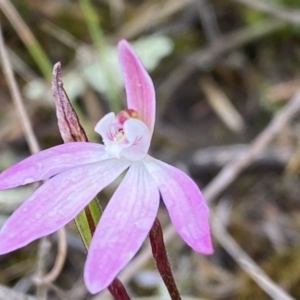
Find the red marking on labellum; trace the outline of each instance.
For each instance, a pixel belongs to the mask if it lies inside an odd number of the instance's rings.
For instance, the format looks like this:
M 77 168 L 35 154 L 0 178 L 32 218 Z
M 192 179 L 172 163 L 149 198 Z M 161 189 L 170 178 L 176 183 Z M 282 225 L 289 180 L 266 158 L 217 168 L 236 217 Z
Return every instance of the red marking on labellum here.
M 119 125 L 123 127 L 124 122 L 130 118 L 140 119 L 138 114 L 135 110 L 131 109 L 126 109 L 121 111 L 116 115 L 116 120 L 117 120 Z

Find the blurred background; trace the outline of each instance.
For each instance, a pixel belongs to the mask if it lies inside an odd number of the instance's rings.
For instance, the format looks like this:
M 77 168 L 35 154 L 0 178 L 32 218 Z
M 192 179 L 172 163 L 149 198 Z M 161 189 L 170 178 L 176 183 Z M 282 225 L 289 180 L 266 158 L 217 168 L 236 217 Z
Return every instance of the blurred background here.
M 64 86 L 91 141 L 101 142 L 99 136 L 93 132 L 94 125 L 105 113 L 122 109 L 125 104 L 125 95 L 117 58 L 116 43 L 123 37 L 131 42 L 152 77 L 157 93 L 157 120 L 150 154 L 189 172 L 202 189 L 208 185 L 224 166 L 243 155 L 256 137 L 300 88 L 300 4 L 298 0 L 54 0 L 0 0 L 0 18 L 5 42 L 32 125 L 42 149 L 62 143 L 58 129 L 51 91 L 52 65 L 58 61 L 62 62 Z M 300 123 L 298 117 L 289 121 L 238 177 L 210 201 L 211 209 L 231 235 L 221 242 L 219 237 L 214 238 L 215 254 L 208 257 L 195 253 L 175 235 L 168 243 L 167 250 L 178 286 L 185 299 L 230 299 L 234 300 L 253 299 L 259 300 L 283 298 L 268 295 L 237 262 L 237 256 L 224 247 L 226 240 L 233 239 L 273 281 L 295 299 L 300 299 L 300 187 L 299 182 L 300 160 Z M 0 299 L 24 299 L 22 295 L 30 293 L 35 300 L 35 285 L 31 277 L 36 273 L 38 241 L 20 250 L 0 257 Z M 0 79 L 0 171 L 30 154 L 21 123 L 9 92 L 5 78 L 1 71 Z M 68 254 L 62 271 L 56 280 L 49 285 L 47 299 L 100 299 L 89 295 L 84 286 L 82 275 L 85 253 L 73 223 L 67 226 Z M 126 287 L 134 299 L 170 299 L 156 270 L 153 259 L 146 259 L 125 279 Z M 0 226 L 13 211 L 35 189 L 34 185 L 0 192 Z M 49 240 L 44 269 L 50 271 L 57 253 L 57 238 L 54 234 Z M 113 184 L 99 196 L 102 206 L 108 200 L 117 184 Z M 162 203 L 158 216 L 165 228 L 169 226 L 168 215 Z M 147 242 L 140 254 L 147 248 Z

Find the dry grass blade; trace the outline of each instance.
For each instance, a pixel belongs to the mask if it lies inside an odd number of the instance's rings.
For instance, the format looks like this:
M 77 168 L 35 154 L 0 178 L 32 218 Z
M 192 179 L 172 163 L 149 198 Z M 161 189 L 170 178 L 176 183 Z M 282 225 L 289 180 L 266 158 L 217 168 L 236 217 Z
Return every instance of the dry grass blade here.
M 289 81 L 280 83 L 275 85 L 268 88 L 265 93 L 265 97 L 271 102 L 284 102 L 288 99 L 294 94 L 298 91 L 300 84 L 300 79 L 296 79 Z
M 19 90 L 13 73 L 12 68 L 6 48 L 4 42 L 1 27 L 0 30 L 0 52 L 2 64 L 3 71 L 14 103 L 20 117 L 22 124 L 24 128 L 24 133 L 29 147 L 31 152 L 35 153 L 39 151 L 39 146 L 37 140 L 35 136 L 30 122 Z
M 33 59 L 37 62 L 37 66 L 39 67 L 43 74 L 45 78 L 50 79 L 51 73 L 51 67 L 50 63 L 42 49 L 32 33 L 29 28 L 23 20 L 18 12 L 13 5 L 9 0 L 0 0 L 0 7 L 15 29 L 18 34 L 20 38 L 26 46 Z
M 56 257 L 56 260 L 52 269 L 49 273 L 42 277 L 35 277 L 34 279 L 36 283 L 36 284 L 43 285 L 52 284 L 50 283 L 54 282 L 61 272 L 66 259 L 67 249 L 66 234 L 65 230 L 60 230 L 57 232 L 58 236 L 58 253 Z
M 29 67 L 15 52 L 8 48 L 9 57 L 13 67 L 17 74 L 19 74 L 24 80 L 28 82 L 29 81 L 36 80 L 37 78 L 37 76 Z
M 228 128 L 232 131 L 236 133 L 241 133 L 245 129 L 245 125 L 243 119 L 239 113 L 235 108 L 226 95 L 212 78 L 200 78 L 199 82 L 202 89 L 206 95 L 206 99 L 212 108 Z
M 277 300 L 296 300 L 289 295 L 280 287 L 272 282 L 267 275 L 247 254 L 235 241 L 228 233 L 225 228 L 218 219 L 218 215 L 214 215 L 212 221 L 212 227 L 213 233 L 215 237 L 218 241 L 235 260 L 245 272 L 247 272 L 252 278 L 272 299 Z
M 16 31 L 17 32 L 18 32 L 20 37 L 24 43 L 25 44 L 30 44 L 34 43 L 35 39 L 35 38 L 28 27 L 22 19 L 12 4 L 9 0 L 0 0 L 0 6 L 6 16 L 14 27 Z
M 84 44 L 80 41 L 79 41 L 67 31 L 62 29 L 54 24 L 50 23 L 52 22 L 45 21 L 42 25 L 41 29 L 48 33 L 50 35 L 54 37 L 61 42 L 72 49 L 76 49 L 83 45 Z
M 300 24 L 300 11 L 295 9 L 288 9 L 281 5 L 275 4 L 273 4 L 269 1 L 263 0 L 265 1 L 257 0 L 232 0 L 238 3 L 242 4 L 259 11 L 270 14 L 276 17 L 286 21 L 290 23 Z
M 182 160 L 184 164 L 198 169 L 205 170 L 210 170 L 214 168 L 218 168 L 220 169 L 230 162 L 240 157 L 243 157 L 248 150 L 249 145 L 241 144 L 236 144 L 234 145 L 222 146 L 210 147 L 198 150 L 193 153 Z M 266 149 L 256 156 L 256 157 L 251 164 L 251 167 L 262 166 L 266 165 L 270 166 L 281 167 L 285 166 L 291 158 L 292 160 L 293 150 L 288 147 L 276 147 L 278 148 Z
M 165 19 L 171 16 L 187 6 L 193 2 L 193 0 L 168 0 L 162 7 L 161 3 L 156 3 L 154 4 L 149 2 L 145 2 L 145 4 L 141 6 L 138 12 L 136 12 L 136 18 L 135 18 L 127 24 L 123 25 L 121 30 L 117 35 L 116 39 L 123 38 L 130 39 L 140 34 L 144 31 L 154 27 L 165 21 Z
M 125 5 L 124 0 L 109 0 L 107 1 L 110 6 L 111 13 L 111 17 L 113 21 L 113 23 L 118 24 L 121 22 L 119 21 L 123 19 L 124 9 L 125 11 Z

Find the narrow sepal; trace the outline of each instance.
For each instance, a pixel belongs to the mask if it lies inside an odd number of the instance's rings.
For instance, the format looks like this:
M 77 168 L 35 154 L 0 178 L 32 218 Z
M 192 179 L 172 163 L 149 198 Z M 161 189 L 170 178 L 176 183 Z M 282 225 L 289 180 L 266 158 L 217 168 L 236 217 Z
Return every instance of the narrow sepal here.
M 121 160 L 106 160 L 106 161 L 78 167 L 65 172 L 54 177 L 45 183 L 32 194 L 13 214 L 6 222 L 1 229 L 0 234 L 0 254 L 7 253 L 24 246 L 34 240 L 51 233 L 62 227 L 72 220 L 87 204 L 100 191 L 118 177 L 129 165 L 127 161 Z
M 187 244 L 195 250 L 207 254 L 211 254 L 213 251 L 211 239 L 209 220 L 209 209 L 198 187 L 191 178 L 190 178 L 182 171 L 176 168 L 151 157 L 149 157 L 145 162 L 145 166 L 157 184 L 163 200 L 168 210 L 171 221 L 179 234 Z
M 81 165 L 101 161 L 107 159 L 107 155 L 104 149 L 104 146 L 99 144 L 79 142 L 80 143 L 71 143 L 59 145 L 39 152 L 23 160 L 7 169 L 0 174 L 0 189 L 6 189 L 28 184 L 30 183 L 47 179 L 55 175 Z
M 127 41 L 121 40 L 118 45 L 119 60 L 123 74 L 125 85 L 127 100 L 127 104 L 128 108 L 137 111 L 140 118 L 148 127 L 152 136 L 155 120 L 155 92 L 152 80 L 142 64 L 140 60 L 131 46 Z
M 140 248 L 150 229 L 153 223 L 157 213 L 159 202 L 159 195 L 157 187 L 155 183 L 145 169 L 142 163 L 133 163 L 122 182 L 116 191 L 113 195 L 103 213 L 91 243 L 85 267 L 84 274 L 85 282 L 88 289 L 91 293 L 96 293 L 107 287 L 117 275 L 120 270 L 129 262 Z

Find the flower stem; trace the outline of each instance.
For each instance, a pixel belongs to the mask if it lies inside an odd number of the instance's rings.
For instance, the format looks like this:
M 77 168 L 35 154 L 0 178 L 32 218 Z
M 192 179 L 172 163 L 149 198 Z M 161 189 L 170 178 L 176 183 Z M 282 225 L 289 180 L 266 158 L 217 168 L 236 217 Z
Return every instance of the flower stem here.
M 157 217 L 152 227 L 149 234 L 150 243 L 152 248 L 152 253 L 154 258 L 156 262 L 157 268 L 167 288 L 169 293 L 172 300 L 182 300 L 180 295 L 174 279 L 168 258 L 163 238 L 163 233 L 161 225 Z
M 120 300 L 130 300 L 130 298 L 127 293 L 127 292 L 124 287 L 120 280 L 117 278 L 115 278 L 113 282 L 109 285 L 108 289 L 114 298 Z

